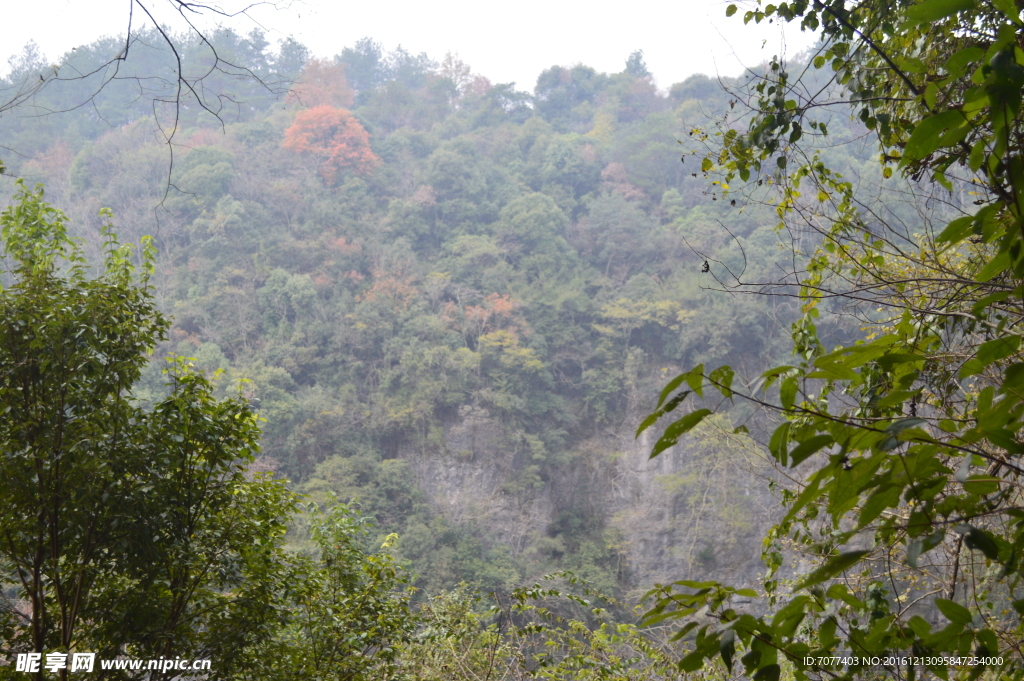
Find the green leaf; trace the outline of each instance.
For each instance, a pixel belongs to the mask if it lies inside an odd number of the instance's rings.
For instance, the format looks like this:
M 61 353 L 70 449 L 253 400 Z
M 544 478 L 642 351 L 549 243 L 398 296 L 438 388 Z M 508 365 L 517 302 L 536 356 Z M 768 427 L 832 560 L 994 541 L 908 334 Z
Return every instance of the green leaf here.
M 931 634 L 931 623 L 930 623 L 919 615 L 913 615 L 908 621 L 908 626 L 914 634 L 923 639 L 930 638 Z
M 781 667 L 777 664 L 770 664 L 763 667 L 756 672 L 753 677 L 753 681 L 779 681 L 781 672 Z
M 981 167 L 985 160 L 988 151 L 984 140 L 976 142 L 972 147 L 968 159 L 968 167 L 973 171 L 977 172 Z
M 958 372 L 958 378 L 962 380 L 971 376 L 976 375 L 984 370 L 984 364 L 976 358 L 973 358 L 966 361 L 961 367 Z
M 1014 293 L 1010 291 L 1001 291 L 983 297 L 978 300 L 972 306 L 971 311 L 975 316 L 980 317 L 983 311 L 995 303 L 1004 301 L 1012 296 L 1020 297 L 1020 293 Z
M 976 277 L 977 281 L 984 283 L 1002 273 L 1010 267 L 1011 263 L 1010 254 L 1004 250 L 996 254 L 982 269 Z
M 834 440 L 831 435 L 821 434 L 810 438 L 798 444 L 789 454 L 791 467 L 795 467 L 821 449 L 826 446 L 834 444 Z
M 985 475 L 971 475 L 963 484 L 964 490 L 970 494 L 981 496 L 986 496 L 998 491 L 1000 479 L 998 478 Z
M 673 378 L 663 389 L 660 394 L 657 406 L 659 410 L 668 398 L 687 378 L 688 374 L 686 373 L 682 373 Z
M 708 379 L 712 382 L 716 384 L 723 396 L 728 397 L 732 397 L 731 385 L 733 381 L 735 373 L 733 369 L 726 364 L 715 369 L 709 374 Z
M 644 419 L 638 427 L 634 436 L 636 440 L 646 429 L 652 425 L 663 415 L 660 410 L 650 414 L 646 417 Z
M 979 644 L 977 651 L 978 657 L 994 657 L 999 655 L 999 645 L 998 640 L 994 632 L 990 629 L 986 628 L 976 633 L 976 637 Z
M 798 386 L 798 380 L 796 376 L 789 376 L 783 380 L 779 388 L 780 394 L 780 401 L 784 409 L 791 409 L 794 404 Z
M 965 544 L 968 548 L 981 551 L 986 557 L 992 560 L 998 560 L 999 550 L 998 545 L 988 532 L 977 528 L 972 527 L 965 538 Z
M 1020 16 L 1020 9 L 1014 0 L 991 0 L 992 5 L 1010 21 L 1016 25 L 1021 27 L 1022 23 Z
M 804 489 L 794 502 L 790 506 L 789 510 L 784 518 L 783 522 L 787 522 L 796 516 L 798 512 L 814 499 L 822 495 L 820 487 L 820 482 L 823 475 L 822 471 L 819 472 L 813 476 L 810 482 Z
M 957 110 L 949 110 L 924 119 L 918 123 L 906 145 L 901 163 L 904 166 L 911 162 L 919 160 L 928 156 L 939 148 L 942 133 L 948 128 L 959 127 L 964 121 L 964 114 Z
M 711 171 L 713 167 L 713 161 L 709 158 L 705 157 L 701 163 L 701 169 L 703 172 L 707 172 Z
M 1024 389 L 1024 363 L 1016 363 L 1007 367 L 1004 373 L 1004 379 L 1001 387 L 1002 391 L 1011 391 Z
M 1004 449 L 1013 454 L 1019 454 L 1024 453 L 1024 445 L 1016 440 L 1014 432 L 1003 428 L 985 428 L 983 432 L 986 438 L 995 445 Z M 1007 401 L 1003 400 L 1000 404 L 1005 405 L 1012 404 L 1013 400 Z
M 643 420 L 635 433 L 635 437 L 639 437 L 639 435 L 658 420 L 662 416 L 673 411 L 684 401 L 691 391 L 684 391 L 673 398 L 662 408 L 658 409 Z
M 654 458 L 665 450 L 677 444 L 679 437 L 689 431 L 701 422 L 705 418 L 712 413 L 710 409 L 702 408 L 687 415 L 670 425 L 665 431 L 663 435 L 654 446 L 649 458 Z
M 870 551 L 864 550 L 842 553 L 833 557 L 822 566 L 818 568 L 805 577 L 797 586 L 798 589 L 804 589 L 827 580 L 857 564 L 866 556 L 870 554 Z
M 733 659 L 735 652 L 735 633 L 731 630 L 727 630 L 722 636 L 719 642 L 719 651 L 723 661 L 728 669 L 730 674 L 732 673 Z
M 818 639 L 821 647 L 827 650 L 833 647 L 839 641 L 835 634 L 837 627 L 837 620 L 833 617 L 829 617 L 818 627 Z
M 963 73 L 967 66 L 982 60 L 985 55 L 985 50 L 975 46 L 971 46 L 959 50 L 952 55 L 945 63 L 945 70 L 955 77 Z
M 702 363 L 685 374 L 687 384 L 688 384 L 695 394 L 703 398 L 704 365 Z
M 867 500 L 861 507 L 861 512 L 858 518 L 858 527 L 864 527 L 875 519 L 886 509 L 890 507 L 894 507 L 898 505 L 901 497 L 902 487 L 898 485 L 890 485 L 881 485 Z
M 890 433 L 891 437 L 882 441 L 877 447 L 882 451 L 889 451 L 897 447 L 902 439 L 900 435 L 903 431 L 915 428 L 925 422 L 925 420 L 917 417 L 910 417 L 897 420 L 888 426 L 884 431 Z M 917 437 L 926 437 L 922 431 L 916 432 Z M 907 434 L 913 436 L 915 433 Z
M 994 362 L 1007 357 L 1017 352 L 1020 347 L 1021 341 L 1021 336 L 1014 335 L 990 340 L 979 346 L 976 356 L 977 360 L 986 366 Z
M 857 381 L 859 377 L 856 372 L 849 368 L 840 364 L 830 361 L 824 357 L 820 357 L 815 360 L 814 364 L 819 370 L 808 375 L 809 378 L 825 378 L 835 380 L 846 380 Z
M 973 621 L 973 617 L 970 611 L 965 607 L 953 601 L 941 598 L 935 598 L 936 605 L 940 611 L 950 622 L 964 626 L 970 625 Z
M 810 599 L 807 595 L 801 595 L 797 596 L 775 613 L 772 619 L 772 625 L 775 630 L 775 634 L 782 638 L 789 638 L 806 616 L 806 609 Z
M 700 624 L 697 622 L 689 622 L 682 626 L 672 637 L 669 641 L 677 641 L 683 638 L 687 634 Z M 666 617 L 673 617 L 678 615 L 679 611 L 673 611 L 665 614 Z M 643 622 L 643 626 L 649 626 L 657 622 L 645 619 Z
M 775 367 L 764 372 L 759 378 L 764 381 L 763 386 L 760 388 L 766 391 L 772 384 L 787 372 L 793 369 L 793 367 L 788 365 Z M 754 388 L 755 392 L 758 388 Z
M 940 243 L 948 243 L 955 244 L 961 241 L 973 232 L 974 216 L 966 216 L 951 221 L 939 235 L 936 240 Z
M 688 672 L 693 672 L 703 667 L 705 656 L 703 652 L 699 649 L 698 649 L 683 657 L 678 663 L 678 667 L 681 671 Z
M 907 19 L 914 24 L 933 23 L 959 12 L 969 10 L 975 7 L 975 0 L 924 0 L 926 1 L 908 8 L 906 12 Z
M 726 10 L 726 17 L 730 17 L 734 15 L 739 10 L 735 4 L 730 4 Z
M 894 435 L 897 435 L 904 430 L 918 426 L 926 423 L 925 419 L 917 417 L 911 417 L 896 420 L 886 428 L 885 431 Z
M 789 434 L 791 427 L 791 423 L 787 421 L 776 428 L 771 437 L 769 443 L 769 451 L 776 460 L 783 466 L 788 466 L 788 457 L 787 446 L 789 439 Z

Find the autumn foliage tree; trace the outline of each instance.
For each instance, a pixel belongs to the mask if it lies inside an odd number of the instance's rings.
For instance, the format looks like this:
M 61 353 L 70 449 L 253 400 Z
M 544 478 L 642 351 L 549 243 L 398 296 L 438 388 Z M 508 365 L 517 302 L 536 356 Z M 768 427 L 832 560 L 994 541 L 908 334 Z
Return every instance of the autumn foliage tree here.
M 381 161 L 371 150 L 368 133 L 350 112 L 327 105 L 321 105 L 298 113 L 293 124 L 286 132 L 284 147 L 301 155 L 312 157 L 317 162 L 319 175 L 329 187 L 336 183 L 339 173 L 350 170 L 358 174 L 364 174 L 373 170 Z

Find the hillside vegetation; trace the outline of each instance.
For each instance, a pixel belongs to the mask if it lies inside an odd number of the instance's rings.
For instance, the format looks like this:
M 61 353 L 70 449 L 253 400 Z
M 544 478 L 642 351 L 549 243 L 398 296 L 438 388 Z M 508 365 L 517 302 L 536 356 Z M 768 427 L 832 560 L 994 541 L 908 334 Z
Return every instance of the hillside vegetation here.
M 99 645 L 110 655 L 210 654 L 225 663 L 211 678 L 706 679 L 1022 679 L 1024 341 L 1024 18 L 1010 0 L 790 1 L 726 7 L 746 23 L 796 22 L 820 41 L 793 61 L 780 54 L 736 80 L 696 76 L 660 91 L 637 51 L 612 75 L 578 65 L 547 68 L 530 91 L 491 82 L 449 53 L 440 61 L 363 40 L 330 59 L 314 59 L 293 40 L 272 48 L 259 33 L 183 39 L 184 73 L 140 33 L 129 61 L 96 66 L 115 43 L 87 45 L 51 68 L 28 46 L 3 88 L 17 103 L 0 120 L 12 175 L 45 182 L 60 212 L 20 178 L 0 219 L 3 242 L 0 337 L 0 631 L 10 652 Z M 634 624 L 627 608 L 645 593 L 647 612 Z M 139 254 L 114 235 L 110 208 Z
M 739 411 L 711 425 L 669 457 L 646 463 L 647 441 L 633 443 L 632 432 L 668 376 L 700 362 L 755 366 L 780 357 L 794 312 L 787 304 L 719 293 L 721 277 L 743 270 L 752 281 L 775 277 L 781 254 L 772 211 L 719 197 L 695 158 L 679 162 L 689 127 L 730 109 L 729 96 L 718 82 L 700 75 L 659 92 L 638 51 L 618 74 L 603 74 L 581 64 L 542 72 L 532 93 L 490 82 L 450 54 L 439 62 L 364 40 L 330 60 L 317 60 L 292 41 L 271 49 L 261 36 L 221 32 L 215 39 L 219 54 L 260 77 L 265 85 L 232 73 L 218 74 L 219 99 L 185 105 L 176 126 L 167 110 L 139 96 L 137 80 L 114 80 L 88 104 L 58 115 L 34 116 L 87 100 L 97 78 L 53 83 L 28 106 L 0 119 L 3 138 L 25 155 L 9 157 L 9 172 L 46 184 L 48 201 L 67 208 L 75 231 L 98 254 L 97 211 L 110 207 L 124 239 L 153 234 L 160 254 L 153 281 L 159 306 L 174 319 L 169 338 L 155 353 L 186 356 L 227 391 L 241 378 L 263 421 L 261 468 L 273 470 L 313 500 L 354 499 L 382 534 L 398 532 L 397 554 L 429 590 L 466 582 L 486 590 L 510 588 L 554 569 L 572 569 L 610 593 L 633 593 L 657 580 L 711 573 L 750 582 L 758 573 L 759 536 L 770 519 L 767 483 L 754 474 L 762 459 L 753 441 L 730 431 L 752 413 Z M 167 54 L 139 47 L 119 75 L 162 72 Z M 161 362 L 153 362 L 138 397 L 152 403 L 162 394 Z M 64 69 L 85 72 L 104 44 L 79 48 Z M 43 66 L 28 47 L 9 82 Z M 188 68 L 202 69 L 205 50 L 192 44 Z

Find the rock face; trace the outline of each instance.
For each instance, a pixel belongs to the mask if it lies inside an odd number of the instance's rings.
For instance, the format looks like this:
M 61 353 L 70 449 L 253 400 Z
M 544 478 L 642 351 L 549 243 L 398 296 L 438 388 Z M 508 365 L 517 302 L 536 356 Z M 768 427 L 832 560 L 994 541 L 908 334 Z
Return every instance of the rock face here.
M 767 489 L 767 468 L 757 447 L 749 438 L 737 436 L 713 423 L 654 459 L 650 459 L 651 437 L 646 432 L 615 462 L 618 474 L 624 482 L 611 502 L 615 510 L 611 520 L 628 538 L 628 555 L 639 586 L 672 581 L 682 578 L 715 579 L 732 583 L 750 583 L 760 572 L 760 539 L 770 519 L 771 497 Z
M 767 485 L 771 470 L 757 445 L 747 436 L 733 434 L 725 422 L 712 420 L 656 459 L 648 458 L 653 436 L 646 432 L 636 441 L 630 433 L 606 433 L 576 444 L 565 456 L 553 457 L 528 437 L 508 433 L 485 409 L 462 407 L 458 420 L 445 429 L 443 446 L 434 449 L 402 452 L 434 507 L 454 522 L 472 522 L 485 529 L 491 540 L 508 546 L 513 555 L 559 548 L 559 532 L 567 517 L 581 517 L 598 526 L 607 549 L 617 554 L 620 582 L 639 590 L 656 583 L 682 579 L 716 579 L 735 584 L 752 584 L 762 570 L 759 542 L 772 517 L 773 500 Z
M 489 530 L 493 540 L 509 546 L 514 556 L 523 551 L 530 536 L 544 532 L 550 523 L 555 507 L 551 500 L 550 485 L 537 486 L 526 494 L 517 493 L 516 484 L 524 453 L 504 432 L 500 424 L 486 410 L 474 407 L 461 407 L 460 420 L 446 429 L 443 450 L 426 453 L 419 451 L 406 453 L 421 489 L 426 492 L 434 507 L 450 520 L 459 523 L 472 521 Z

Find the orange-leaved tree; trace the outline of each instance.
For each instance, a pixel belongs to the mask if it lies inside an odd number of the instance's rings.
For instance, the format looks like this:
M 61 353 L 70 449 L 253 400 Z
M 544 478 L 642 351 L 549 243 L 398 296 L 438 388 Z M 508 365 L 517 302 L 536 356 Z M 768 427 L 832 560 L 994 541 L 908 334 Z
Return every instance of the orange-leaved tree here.
M 334 186 L 341 171 L 349 170 L 362 175 L 371 171 L 381 162 L 370 148 L 369 135 L 355 117 L 346 110 L 322 105 L 298 113 L 292 126 L 286 131 L 284 147 L 299 154 L 310 156 L 317 161 L 319 174 L 327 185 Z

